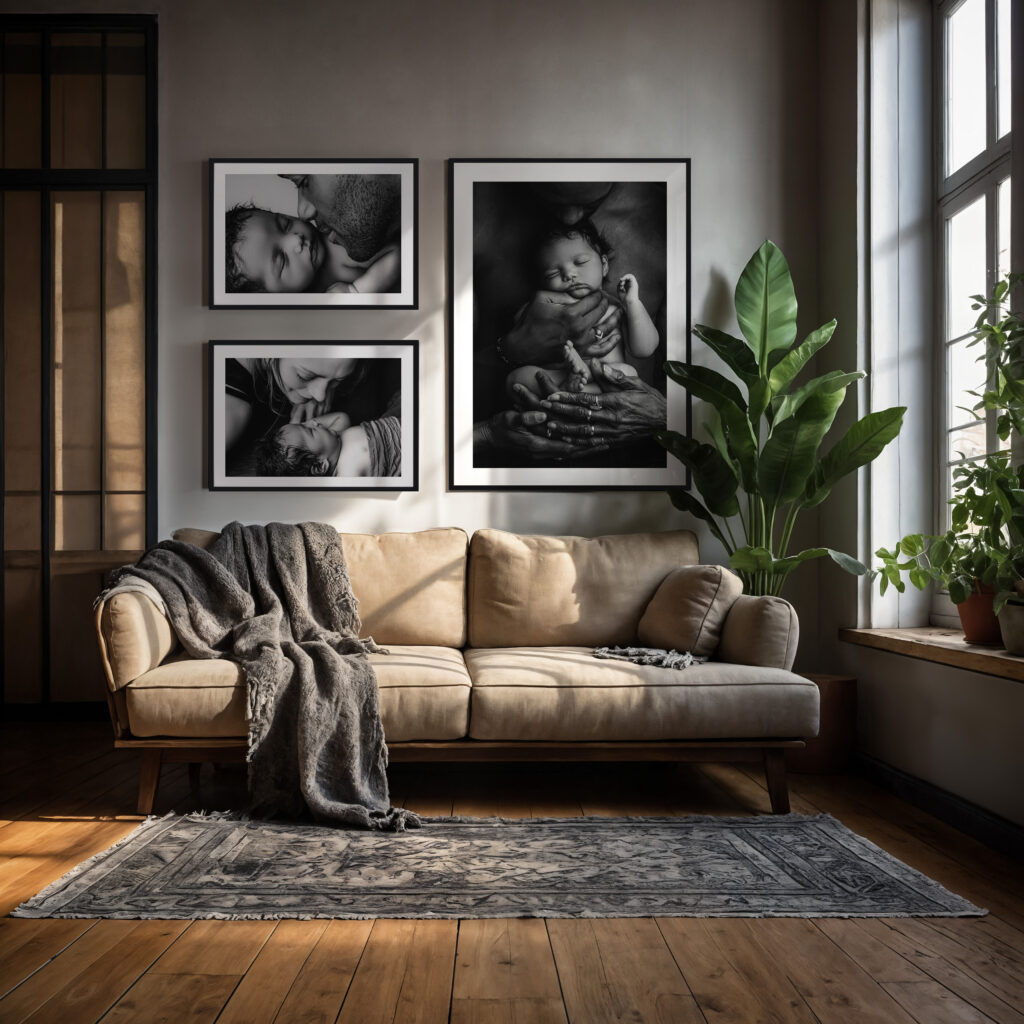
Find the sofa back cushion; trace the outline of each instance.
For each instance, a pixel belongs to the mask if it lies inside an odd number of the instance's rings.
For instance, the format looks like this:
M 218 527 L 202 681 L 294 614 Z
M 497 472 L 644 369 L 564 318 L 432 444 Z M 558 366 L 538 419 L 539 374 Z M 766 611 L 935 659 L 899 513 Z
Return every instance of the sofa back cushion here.
M 723 624 L 732 605 L 742 593 L 742 582 L 738 576 L 719 565 L 693 565 L 679 568 L 668 574 L 649 603 L 638 626 L 638 640 L 642 646 L 688 652 L 698 657 L 710 657 L 716 653 Z
M 668 573 L 680 566 L 698 563 L 697 537 L 690 531 L 619 535 L 594 538 L 524 535 L 483 528 L 472 536 L 469 566 L 469 645 L 473 647 L 566 646 L 597 646 L 635 643 L 638 624 L 648 603 Z
M 463 529 L 441 528 L 412 533 L 340 534 L 353 591 L 358 601 L 363 636 L 371 636 L 380 644 L 462 647 L 466 642 L 466 565 L 468 538 Z M 209 531 L 182 529 L 173 533 L 174 539 L 206 547 L 218 535 Z

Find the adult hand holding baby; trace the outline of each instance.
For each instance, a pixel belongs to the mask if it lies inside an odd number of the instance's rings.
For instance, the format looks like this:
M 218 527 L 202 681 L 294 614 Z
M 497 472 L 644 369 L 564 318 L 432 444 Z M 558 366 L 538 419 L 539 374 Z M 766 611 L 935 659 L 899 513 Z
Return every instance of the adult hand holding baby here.
M 559 461 L 593 453 L 596 446 L 603 448 L 603 444 L 588 440 L 584 443 L 574 438 L 558 439 L 547 436 L 544 430 L 546 414 L 538 410 L 506 410 L 495 415 L 489 420 L 474 424 L 474 444 L 509 451 L 515 451 L 528 456 Z
M 603 394 L 557 391 L 538 401 L 538 408 L 548 414 L 546 425 L 551 436 L 569 441 L 587 440 L 601 444 L 619 444 L 650 437 L 654 430 L 665 428 L 667 404 L 665 396 L 655 388 L 636 377 L 630 377 L 606 364 L 596 363 L 592 379 L 602 387 Z
M 573 298 L 564 293 L 541 290 L 520 309 L 512 327 L 502 340 L 501 347 L 506 360 L 513 366 L 559 362 L 565 341 L 572 341 L 577 351 L 585 357 L 598 357 L 610 351 L 622 339 L 618 324 L 621 311 L 617 306 L 612 306 L 612 313 L 605 319 L 610 304 L 608 296 L 597 289 L 580 298 Z

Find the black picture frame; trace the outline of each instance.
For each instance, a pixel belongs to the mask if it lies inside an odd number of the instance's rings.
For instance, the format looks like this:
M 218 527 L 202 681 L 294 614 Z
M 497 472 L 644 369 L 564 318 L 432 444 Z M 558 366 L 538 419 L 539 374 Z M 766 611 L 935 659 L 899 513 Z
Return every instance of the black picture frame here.
M 449 489 L 459 490 L 597 491 L 602 490 L 656 490 L 689 485 L 689 473 L 650 438 L 610 443 L 602 452 L 568 456 L 536 455 L 509 438 L 508 424 L 515 409 L 509 373 L 519 368 L 511 361 L 505 336 L 547 284 L 537 260 L 561 229 L 592 225 L 605 274 L 598 286 L 587 284 L 586 289 L 615 292 L 619 279 L 630 275 L 658 335 L 655 349 L 637 358 L 619 345 L 629 372 L 664 395 L 665 427 L 690 435 L 691 405 L 687 392 L 667 380 L 663 367 L 667 359 L 690 359 L 690 158 L 582 159 L 503 159 L 453 158 L 448 161 Z M 545 425 L 533 425 L 533 431 L 545 437 Z M 529 379 L 537 365 L 523 371 Z M 550 359 L 538 363 L 550 371 Z
M 212 490 L 365 491 L 414 491 L 418 489 L 419 348 L 417 340 L 387 341 L 209 341 L 207 359 L 208 412 L 207 487 Z M 299 466 L 296 454 L 309 449 L 305 464 Z
M 234 159 L 210 158 L 208 181 L 208 303 L 210 309 L 418 309 L 418 159 L 400 159 L 275 160 L 254 158 Z M 282 176 L 345 175 L 353 184 L 351 204 L 331 216 L 312 211 L 312 205 L 301 198 L 298 185 Z M 231 253 L 237 258 L 239 238 L 255 247 L 247 267 L 252 273 L 240 273 L 244 263 L 232 263 L 233 274 L 228 275 L 228 215 L 237 210 L 231 217 Z M 388 223 L 373 230 L 366 225 L 387 210 Z M 368 252 L 384 238 L 388 239 L 372 257 Z M 321 178 L 318 197 L 330 187 Z M 354 250 L 351 259 L 338 241 Z M 243 211 L 252 206 L 259 221 Z M 294 252 L 288 248 L 296 238 L 301 239 Z M 254 223 L 260 234 L 245 229 Z

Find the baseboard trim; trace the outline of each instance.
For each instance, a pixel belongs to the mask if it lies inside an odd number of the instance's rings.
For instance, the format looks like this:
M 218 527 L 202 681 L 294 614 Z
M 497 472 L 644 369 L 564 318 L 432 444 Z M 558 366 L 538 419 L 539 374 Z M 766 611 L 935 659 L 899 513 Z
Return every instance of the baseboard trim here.
M 878 785 L 902 799 L 1017 861 L 1024 862 L 1024 828 L 982 807 L 887 763 L 861 752 L 855 752 L 851 762 L 851 771 Z
M 0 720 L 12 722 L 94 722 L 109 721 L 109 711 L 106 701 L 84 701 L 80 702 L 20 703 L 4 703 L 0 708 Z

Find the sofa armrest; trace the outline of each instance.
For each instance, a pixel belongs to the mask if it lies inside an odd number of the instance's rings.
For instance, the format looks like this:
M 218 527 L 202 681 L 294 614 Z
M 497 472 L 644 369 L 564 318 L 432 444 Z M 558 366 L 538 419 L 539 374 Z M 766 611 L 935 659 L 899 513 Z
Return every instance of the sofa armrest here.
M 718 660 L 731 663 L 778 668 L 790 670 L 795 659 L 799 638 L 798 618 L 792 605 L 782 597 L 741 595 L 732 605 L 723 625 L 718 651 Z
M 121 592 L 113 595 L 97 609 L 95 618 L 102 662 L 109 688 L 115 693 L 143 674 L 157 667 L 177 647 L 177 639 L 167 618 L 147 596 L 134 592 Z

